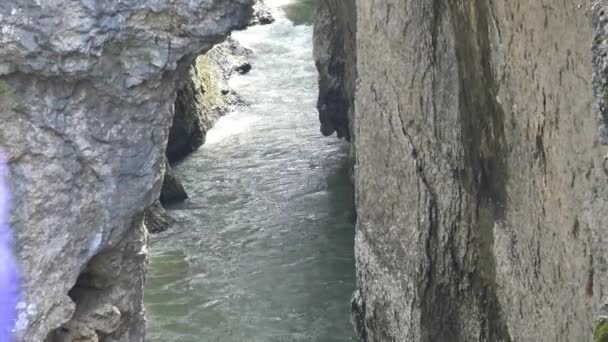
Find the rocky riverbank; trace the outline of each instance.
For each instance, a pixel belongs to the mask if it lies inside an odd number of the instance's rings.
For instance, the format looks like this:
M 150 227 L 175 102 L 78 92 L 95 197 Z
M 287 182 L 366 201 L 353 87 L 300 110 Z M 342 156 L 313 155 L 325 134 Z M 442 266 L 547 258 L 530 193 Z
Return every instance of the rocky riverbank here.
M 244 105 L 237 94 L 229 87 L 228 82 L 231 76 L 237 73 L 246 73 L 252 68 L 248 60 L 249 51 L 241 46 L 234 39 L 228 38 L 223 43 L 219 44 L 203 55 L 197 57 L 190 69 L 188 78 L 184 86 L 178 91 L 175 106 L 175 112 L 169 135 L 166 153 L 165 173 L 159 199 L 146 210 L 145 219 L 147 230 L 152 233 L 157 233 L 168 229 L 174 221 L 164 209 L 164 205 L 180 202 L 188 198 L 187 191 L 175 176 L 171 168 L 171 164 L 178 162 L 192 153 L 204 144 L 206 135 L 220 117 L 226 113 L 235 105 Z

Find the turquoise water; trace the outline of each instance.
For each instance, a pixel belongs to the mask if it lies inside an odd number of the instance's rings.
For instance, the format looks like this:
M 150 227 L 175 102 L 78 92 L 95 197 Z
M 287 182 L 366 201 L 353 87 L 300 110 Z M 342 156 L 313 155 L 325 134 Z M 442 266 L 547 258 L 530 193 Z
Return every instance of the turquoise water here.
M 312 27 L 300 19 L 310 8 L 312 2 L 304 0 L 297 2 L 277 1 L 276 24 L 254 27 L 233 36 L 254 51 L 252 73 L 233 79 L 232 84 L 250 105 L 236 110 L 221 119 L 209 133 L 206 145 L 174 169 L 190 194 L 190 200 L 169 212 L 179 221 L 171 230 L 152 238 L 150 269 L 146 292 L 149 341 L 220 341 L 224 342 L 311 341 L 327 342 L 352 341 L 349 299 L 355 285 L 353 248 L 354 230 L 354 213 L 348 175 L 348 146 L 334 137 L 326 138 L 321 136 L 315 107 L 317 74 L 312 59 Z M 294 7 L 303 12 L 294 17 Z M 291 9 L 288 17 L 281 9 Z

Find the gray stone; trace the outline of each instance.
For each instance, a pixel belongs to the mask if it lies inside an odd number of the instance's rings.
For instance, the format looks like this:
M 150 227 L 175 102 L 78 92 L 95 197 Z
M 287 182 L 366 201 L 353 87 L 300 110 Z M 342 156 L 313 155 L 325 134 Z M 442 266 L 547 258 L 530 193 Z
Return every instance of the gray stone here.
M 165 166 L 165 173 L 163 179 L 163 183 L 160 196 L 160 202 L 165 205 L 180 202 L 186 200 L 188 197 L 186 192 L 183 186 L 179 180 L 175 175 L 171 167 L 167 162 Z
M 220 117 L 229 111 L 234 105 L 241 104 L 241 98 L 229 87 L 228 80 L 236 73 L 241 74 L 249 72 L 252 67 L 249 62 L 250 50 L 243 47 L 235 40 L 229 37 L 223 42 L 215 46 L 209 51 L 197 57 L 190 68 L 189 76 L 184 86 L 178 91 L 175 106 L 175 112 L 169 136 L 166 153 L 168 161 L 175 162 L 186 157 L 204 144 L 206 135 Z M 145 218 L 147 227 L 152 234 L 167 230 L 174 221 L 159 203 L 168 204 L 184 201 L 188 197 L 185 189 L 172 171 L 171 167 L 167 162 L 160 197 L 160 203 L 156 202 L 146 210 Z
M 197 57 L 190 68 L 188 80 L 178 92 L 175 104 L 175 114 L 170 132 L 167 150 L 167 156 L 171 164 L 187 156 L 204 144 L 206 135 L 219 118 L 227 112 L 234 104 L 239 102 L 239 98 L 230 88 L 227 81 L 235 73 L 249 65 L 248 58 L 250 51 L 242 47 L 236 40 L 229 38 L 224 42 L 217 45 L 206 53 Z
M 316 66 L 319 73 L 319 94 L 317 104 L 322 133 L 327 136 L 336 133 L 339 138 L 343 137 L 350 141 L 351 135 L 351 126 L 354 109 L 354 95 L 356 79 L 356 8 L 353 0 L 328 0 L 315 2 L 314 41 L 314 48 L 313 52 Z
M 165 209 L 159 200 L 156 200 L 151 206 L 146 209 L 144 219 L 144 223 L 146 228 L 148 232 L 152 234 L 159 233 L 165 231 L 171 227 L 175 220 Z
M 598 125 L 592 106 L 594 101 L 603 135 L 606 78 L 605 31 L 606 1 L 594 1 L 592 9 L 585 3 L 503 0 L 497 1 L 357 0 L 356 52 L 330 46 L 315 54 L 323 61 L 356 59 L 358 80 L 353 124 L 357 221 L 355 245 L 358 290 L 353 299 L 353 320 L 360 338 L 371 341 L 592 341 L 593 325 L 608 292 L 606 274 L 608 175 L 604 148 L 596 144 Z M 337 32 L 318 32 L 324 28 L 347 23 L 350 15 L 329 1 L 325 24 L 317 27 L 316 34 L 331 36 Z M 326 77 L 331 89 L 340 89 L 340 79 L 323 76 L 326 64 L 321 63 L 321 78 Z M 335 121 L 324 122 L 322 106 L 321 119 L 329 134 L 336 126 Z M 596 39 L 590 22 L 593 14 Z M 594 63 L 594 82 L 592 87 L 592 59 Z
M 264 25 L 273 23 L 275 20 L 268 5 L 262 0 L 255 0 L 254 9 L 254 13 L 250 25 Z
M 88 274 L 104 285 L 95 294 L 103 303 L 117 308 L 121 314 L 119 327 L 103 341 L 143 341 L 145 332 L 142 301 L 146 262 L 145 231 L 142 224 L 143 212 L 159 195 L 167 140 L 176 90 L 180 87 L 195 56 L 209 49 L 235 27 L 243 27 L 250 20 L 252 0 L 221 1 L 217 0 L 92 1 L 86 0 L 43 2 L 17 0 L 0 3 L 0 143 L 9 157 L 10 184 L 14 199 L 11 223 L 15 233 L 18 257 L 23 271 L 24 291 L 15 328 L 18 341 L 43 341 L 56 329 L 71 322 L 81 303 L 68 293 Z

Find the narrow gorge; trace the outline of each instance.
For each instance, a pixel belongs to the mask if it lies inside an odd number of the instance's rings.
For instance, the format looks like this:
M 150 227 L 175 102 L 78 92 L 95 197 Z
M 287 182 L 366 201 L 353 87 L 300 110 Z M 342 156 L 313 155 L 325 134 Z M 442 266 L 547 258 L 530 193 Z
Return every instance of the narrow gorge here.
M 16 308 L 0 308 L 0 342 L 8 332 L 15 342 L 128 341 L 313 341 L 317 342 L 452 341 L 608 341 L 607 257 L 608 197 L 607 125 L 608 119 L 608 1 L 438 0 L 17 0 L 0 2 L 0 162 L 6 157 L 10 199 L 10 237 L 19 266 L 21 294 L 2 289 L 8 263 L 0 259 L 0 297 L 18 298 Z M 2 326 L 3 310 L 16 314 L 9 327 Z M 0 229 L 0 256 L 7 247 Z
M 198 150 L 175 165 L 174 172 L 188 194 L 188 200 L 168 206 L 168 214 L 176 221 L 168 230 L 151 238 L 150 265 L 145 300 L 148 317 L 148 341 L 198 341 L 202 335 L 206 341 L 353 341 L 348 301 L 354 288 L 354 260 L 353 255 L 354 217 L 351 186 L 348 176 L 348 143 L 332 138 L 322 138 L 315 111 L 317 75 L 312 57 L 312 3 L 308 1 L 273 2 L 273 25 L 253 26 L 242 32 L 233 32 L 231 39 L 246 51 L 249 72 L 233 74 L 224 93 L 233 93 L 240 100 L 205 134 L 205 142 Z

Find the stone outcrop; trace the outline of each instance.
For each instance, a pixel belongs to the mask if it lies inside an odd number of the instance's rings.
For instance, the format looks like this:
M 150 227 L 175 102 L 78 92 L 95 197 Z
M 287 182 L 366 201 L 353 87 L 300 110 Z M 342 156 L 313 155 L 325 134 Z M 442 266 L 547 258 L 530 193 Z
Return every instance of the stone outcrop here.
M 351 136 L 351 127 L 354 109 L 354 94 L 356 78 L 356 9 L 354 0 L 329 0 L 315 2 L 314 43 L 314 57 L 319 76 L 319 94 L 317 104 L 322 133 L 327 136 L 336 133 L 338 137 L 350 140 Z
M 273 23 L 275 20 L 268 5 L 265 1 L 261 0 L 256 0 L 253 7 L 254 13 L 250 25 L 264 25 Z
M 174 115 L 167 144 L 165 172 L 161 188 L 160 199 L 147 209 L 145 214 L 148 230 L 152 233 L 157 233 L 168 229 L 174 221 L 162 206 L 183 201 L 188 198 L 187 193 L 180 181 L 173 172 L 170 164 L 179 161 L 192 153 L 204 144 L 206 135 L 220 117 L 226 113 L 235 105 L 242 103 L 241 99 L 229 86 L 228 81 L 232 75 L 248 73 L 252 68 L 248 58 L 251 51 L 243 47 L 235 40 L 229 37 L 225 41 L 215 46 L 204 54 L 197 57 L 190 68 L 188 77 L 182 88 L 178 90 L 174 110 Z M 260 6 L 259 1 L 256 6 Z
M 166 145 L 176 93 L 195 57 L 223 39 L 232 28 L 245 26 L 251 15 L 252 0 L 219 1 L 211 0 L 125 2 L 107 1 L 69 1 L 37 2 L 17 0 L 0 4 L 0 144 L 9 158 L 10 184 L 14 199 L 11 223 L 15 233 L 18 258 L 24 274 L 24 295 L 17 307 L 19 311 L 15 329 L 18 341 L 73 340 L 78 336 L 91 341 L 143 341 L 144 329 L 142 298 L 147 258 L 143 211 L 159 196 Z
M 165 167 L 165 171 L 159 201 L 163 204 L 169 204 L 183 201 L 188 198 L 187 194 L 183 186 L 179 180 L 174 173 L 171 167 L 167 161 Z
M 144 217 L 144 223 L 149 233 L 153 234 L 162 232 L 167 230 L 174 222 L 175 224 L 175 219 L 167 212 L 159 199 L 155 201 L 154 200 L 153 204 L 146 209 Z
M 177 162 L 191 154 L 204 144 L 207 133 L 222 115 L 228 112 L 234 105 L 242 104 L 242 100 L 230 87 L 228 81 L 235 74 L 244 74 L 250 71 L 252 67 L 249 62 L 250 50 L 243 47 L 234 39 L 227 37 L 225 41 L 216 45 L 204 54 L 197 56 L 191 66 L 185 84 L 178 90 L 175 103 L 173 120 L 170 131 L 166 150 L 167 162 L 165 168 L 165 174 L 161 189 L 160 199 L 147 209 L 145 214 L 148 230 L 152 233 L 158 233 L 167 230 L 175 220 L 169 215 L 162 205 L 166 205 L 183 201 L 188 198 L 186 191 L 180 181 L 174 174 L 171 168 L 171 164 Z M 270 9 L 263 0 L 254 0 L 253 13 L 248 25 L 264 25 L 274 22 Z
M 224 42 L 219 44 L 206 53 L 197 57 L 189 71 L 189 76 L 185 84 L 178 92 L 175 104 L 175 114 L 170 132 L 167 148 L 167 156 L 170 163 L 177 161 L 192 153 L 204 144 L 206 135 L 218 119 L 228 111 L 231 106 L 239 102 L 239 97 L 228 87 L 228 80 L 234 73 L 247 71 L 251 68 L 247 57 L 251 52 L 241 46 L 233 38 L 229 38 Z
M 345 61 L 356 57 L 357 87 L 353 120 L 356 202 L 358 219 L 355 243 L 358 289 L 353 298 L 353 320 L 360 338 L 367 341 L 591 341 L 594 322 L 606 300 L 607 287 L 605 228 L 608 224 L 608 165 L 602 145 L 606 92 L 606 1 L 595 1 L 591 9 L 588 3 L 472 0 L 446 2 L 426 0 L 356 0 L 356 50 L 342 49 L 342 42 L 328 47 L 321 60 Z M 315 34 L 332 35 L 323 28 L 344 25 L 351 16 L 330 5 Z M 321 63 L 321 89 L 340 89 L 340 77 L 328 77 Z M 321 121 L 329 134 L 336 125 L 325 116 L 321 99 Z M 597 338 L 606 332 L 605 315 L 594 330 Z M 595 79 L 592 86 L 592 59 Z

